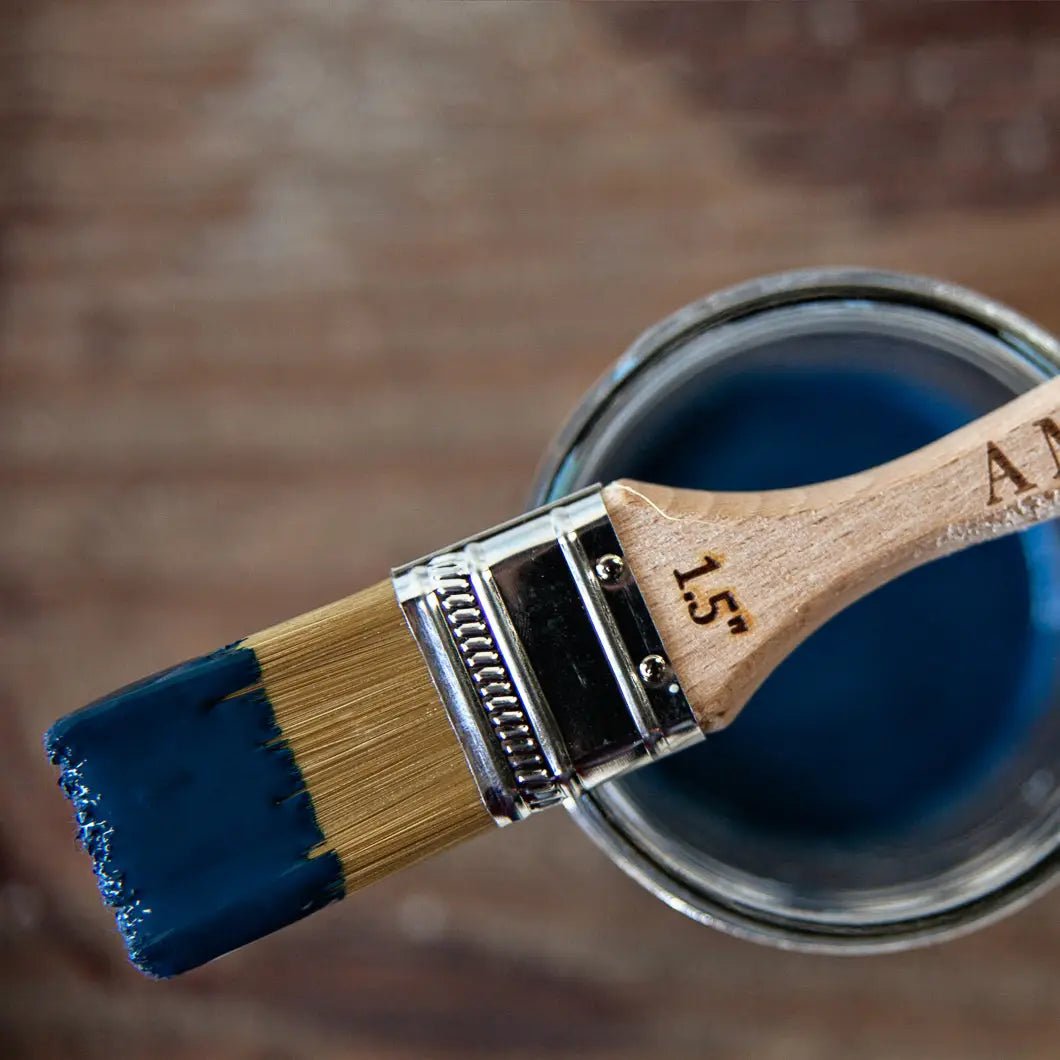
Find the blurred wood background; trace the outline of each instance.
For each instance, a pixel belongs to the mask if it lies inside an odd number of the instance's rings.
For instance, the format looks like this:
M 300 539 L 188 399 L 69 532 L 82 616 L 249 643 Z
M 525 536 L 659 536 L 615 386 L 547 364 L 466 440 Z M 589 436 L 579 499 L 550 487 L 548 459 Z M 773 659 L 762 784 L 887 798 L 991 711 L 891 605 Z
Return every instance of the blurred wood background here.
M 1060 330 L 1060 6 L 1052 4 L 823 3 L 689 6 L 175 1 L 171 3 L 35 1 L 0 8 L 0 796 L 0 1054 L 7 1056 L 529 1057 L 984 1058 L 1057 1055 L 1060 893 L 975 937 L 907 955 L 842 960 L 774 952 L 697 927 L 650 898 L 611 866 L 561 813 L 483 838 L 177 982 L 150 984 L 128 967 L 38 743 L 49 720 L 119 683 L 376 580 L 389 565 L 508 516 L 522 505 L 539 454 L 581 393 L 641 329 L 688 300 L 751 275 L 807 264 L 869 264 L 942 275 L 980 289 Z

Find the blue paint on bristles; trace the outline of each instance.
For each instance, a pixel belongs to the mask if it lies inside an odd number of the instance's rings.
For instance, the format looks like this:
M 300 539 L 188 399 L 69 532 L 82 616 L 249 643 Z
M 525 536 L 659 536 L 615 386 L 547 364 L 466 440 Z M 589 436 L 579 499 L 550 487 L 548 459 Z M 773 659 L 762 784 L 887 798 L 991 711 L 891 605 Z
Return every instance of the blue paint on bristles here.
M 261 683 L 255 651 L 237 644 L 167 670 L 114 693 L 57 722 L 45 736 L 48 757 L 61 768 L 60 785 L 75 807 L 81 842 L 91 856 L 103 899 L 113 908 L 133 964 L 154 977 L 174 976 L 302 917 L 345 894 L 342 864 L 334 851 L 319 851 L 324 838 L 298 765 L 281 732 Z
M 103 898 L 112 906 L 133 963 L 152 976 L 170 977 L 267 934 L 354 890 L 491 826 L 441 700 L 387 581 L 113 693 L 56 723 L 45 738 L 46 751 L 61 770 L 60 785 L 75 807 L 81 841 L 91 856 Z

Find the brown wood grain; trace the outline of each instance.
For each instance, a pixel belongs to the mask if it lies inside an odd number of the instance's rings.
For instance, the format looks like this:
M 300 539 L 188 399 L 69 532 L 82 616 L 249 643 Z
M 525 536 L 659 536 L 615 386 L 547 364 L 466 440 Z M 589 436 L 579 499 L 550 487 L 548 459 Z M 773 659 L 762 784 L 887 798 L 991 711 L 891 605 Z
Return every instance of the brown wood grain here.
M 801 265 L 858 263 L 942 275 L 1007 301 L 1048 327 L 1060 330 L 1060 9 L 1056 4 L 789 4 L 622 7 L 509 4 L 253 4 L 246 0 L 39 2 L 0 8 L 0 822 L 0 1054 L 20 1056 L 520 1056 L 837 1058 L 1055 1056 L 1060 902 L 1055 896 L 987 931 L 936 949 L 873 959 L 840 960 L 774 952 L 723 937 L 671 913 L 614 870 L 560 813 L 482 838 L 171 985 L 149 984 L 128 968 L 38 744 L 53 717 L 130 678 L 376 581 L 388 566 L 497 521 L 521 507 L 539 454 L 581 392 L 644 326 L 709 290 L 753 275 Z

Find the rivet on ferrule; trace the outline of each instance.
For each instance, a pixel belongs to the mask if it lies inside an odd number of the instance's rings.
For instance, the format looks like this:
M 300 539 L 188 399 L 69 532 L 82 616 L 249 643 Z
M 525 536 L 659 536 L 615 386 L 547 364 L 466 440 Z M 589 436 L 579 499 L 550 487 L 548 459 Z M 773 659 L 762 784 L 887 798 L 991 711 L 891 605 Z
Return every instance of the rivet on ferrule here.
M 625 576 L 626 570 L 626 564 L 622 557 L 613 553 L 608 553 L 599 558 L 594 566 L 595 573 L 600 582 L 607 587 L 617 586 Z
M 666 659 L 660 654 L 650 654 L 642 659 L 638 666 L 639 675 L 645 684 L 653 687 L 661 685 L 670 678 L 670 667 Z

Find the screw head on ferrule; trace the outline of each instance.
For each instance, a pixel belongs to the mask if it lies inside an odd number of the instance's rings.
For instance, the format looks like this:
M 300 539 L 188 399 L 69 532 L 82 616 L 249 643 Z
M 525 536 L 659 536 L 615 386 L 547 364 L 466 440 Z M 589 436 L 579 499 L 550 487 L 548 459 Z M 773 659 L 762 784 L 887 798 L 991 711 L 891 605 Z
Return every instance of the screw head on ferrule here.
M 626 565 L 624 560 L 621 556 L 614 553 L 607 553 L 599 558 L 594 565 L 595 574 L 601 583 L 606 587 L 611 588 L 620 584 L 626 574 Z
M 638 665 L 638 672 L 644 684 L 650 687 L 657 687 L 665 683 L 671 675 L 670 667 L 665 657 L 660 654 L 651 654 L 644 657 Z

